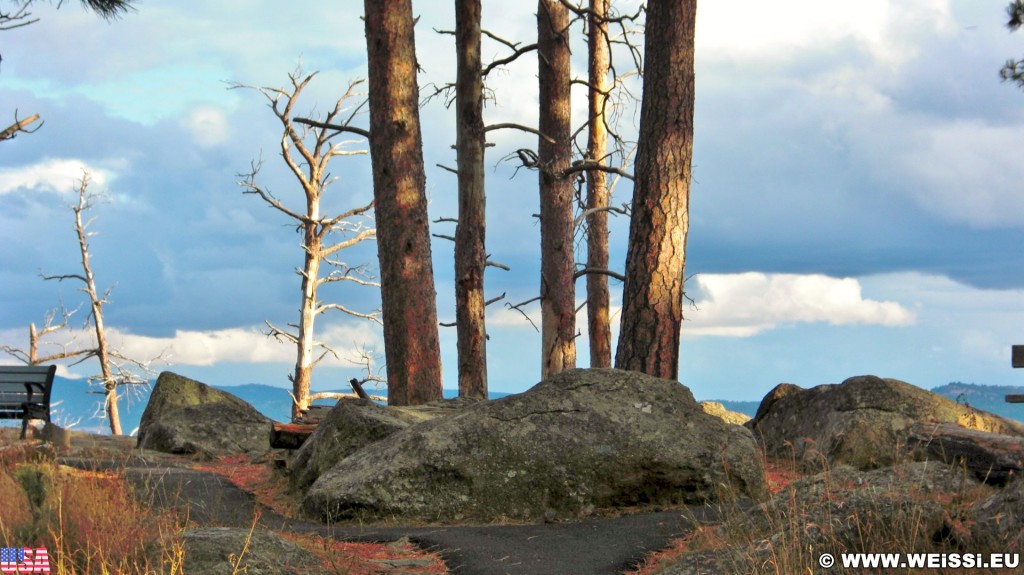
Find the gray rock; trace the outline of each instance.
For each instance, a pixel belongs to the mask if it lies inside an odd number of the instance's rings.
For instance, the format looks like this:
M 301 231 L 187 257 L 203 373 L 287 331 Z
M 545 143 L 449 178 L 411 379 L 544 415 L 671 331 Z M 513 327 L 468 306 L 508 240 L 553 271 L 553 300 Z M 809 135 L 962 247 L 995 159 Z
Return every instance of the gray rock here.
M 270 421 L 249 404 L 232 394 L 170 372 L 163 372 L 159 376 L 142 417 L 139 429 L 137 447 L 170 453 L 195 454 L 210 456 L 246 452 L 266 452 L 269 448 Z
M 308 512 L 329 520 L 399 517 L 432 521 L 521 519 L 526 520 L 565 519 L 589 515 L 599 508 L 715 501 L 724 485 L 733 484 L 737 493 L 758 496 L 764 492 L 763 470 L 749 429 L 727 424 L 701 410 L 688 389 L 678 383 L 632 372 L 605 370 L 571 370 L 538 384 L 525 393 L 467 407 L 458 414 L 417 424 L 355 452 L 319 477 L 306 494 L 303 505 Z
M 236 573 L 245 573 L 249 575 L 292 575 L 297 572 L 314 572 L 319 563 L 315 556 L 298 546 L 265 529 L 255 529 L 250 536 L 248 528 L 205 527 L 186 530 L 183 535 L 184 556 L 183 573 L 210 575 L 232 575 Z
M 974 521 L 971 530 L 973 540 L 964 544 L 974 548 L 988 546 L 996 549 L 1020 553 L 1024 548 L 1024 479 L 1019 477 L 1014 481 L 1008 484 L 1001 490 L 972 508 Z
M 297 489 L 305 490 L 322 474 L 352 453 L 370 444 L 381 440 L 413 424 L 424 420 L 404 410 L 383 407 L 369 400 L 342 400 L 332 408 L 313 433 L 296 453 L 289 465 L 291 485 Z
M 936 394 L 895 379 L 883 379 L 870 375 L 850 378 L 839 385 L 822 385 L 807 390 L 791 384 L 782 384 L 770 392 L 761 403 L 756 417 L 747 424 L 764 446 L 766 454 L 773 457 L 796 460 L 815 465 L 845 463 L 860 469 L 869 469 L 890 465 L 905 459 L 906 431 L 915 422 L 953 422 L 968 428 L 1015 436 L 1024 435 L 1024 426 L 1001 417 L 964 406 Z

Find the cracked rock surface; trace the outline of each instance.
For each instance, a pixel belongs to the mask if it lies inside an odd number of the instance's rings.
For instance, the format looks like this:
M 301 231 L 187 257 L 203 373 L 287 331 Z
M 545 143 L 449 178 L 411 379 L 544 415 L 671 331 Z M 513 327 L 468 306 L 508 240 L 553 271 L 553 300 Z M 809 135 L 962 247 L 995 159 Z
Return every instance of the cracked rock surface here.
M 415 424 L 348 455 L 315 481 L 304 497 L 305 510 L 327 520 L 366 519 L 411 519 L 435 522 L 462 521 L 488 522 L 505 520 L 544 521 L 583 518 L 603 509 L 705 502 L 716 498 L 722 484 L 733 483 L 740 493 L 756 496 L 764 492 L 763 474 L 752 436 L 746 428 L 728 424 L 703 412 L 688 389 L 679 383 L 632 372 L 605 370 L 570 370 L 540 383 L 525 393 L 467 407 L 454 415 Z

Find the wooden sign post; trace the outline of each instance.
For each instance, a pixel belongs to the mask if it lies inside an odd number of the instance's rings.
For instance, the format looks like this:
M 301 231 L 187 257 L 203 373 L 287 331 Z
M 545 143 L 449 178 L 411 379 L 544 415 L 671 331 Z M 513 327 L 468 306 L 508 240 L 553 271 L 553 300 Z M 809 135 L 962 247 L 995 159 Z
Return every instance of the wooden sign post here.
M 1024 345 L 1012 345 L 1012 355 L 1011 360 L 1013 368 L 1024 368 Z M 1005 398 L 1006 402 L 1013 403 L 1024 403 L 1024 395 L 1020 394 L 1008 394 Z

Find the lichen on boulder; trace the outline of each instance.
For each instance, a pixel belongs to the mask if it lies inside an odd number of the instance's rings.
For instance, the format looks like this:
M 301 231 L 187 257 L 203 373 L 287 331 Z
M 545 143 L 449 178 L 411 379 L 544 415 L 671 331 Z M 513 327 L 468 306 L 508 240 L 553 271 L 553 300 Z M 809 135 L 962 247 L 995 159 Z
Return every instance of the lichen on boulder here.
M 703 412 L 688 389 L 677 382 L 619 370 L 570 370 L 540 383 L 524 393 L 468 407 L 457 414 L 414 425 L 349 455 L 315 481 L 305 496 L 304 507 L 309 512 L 326 520 L 400 518 L 432 521 L 517 519 L 522 520 L 556 520 L 587 516 L 599 509 L 666 504 L 699 503 L 716 499 L 726 485 L 741 494 L 760 496 L 764 491 L 764 474 L 751 433 L 743 427 L 728 424 Z
M 237 396 L 171 372 L 164 372 L 159 375 L 141 420 L 137 444 L 138 448 L 178 454 L 197 454 L 209 456 L 249 452 L 266 452 L 269 448 L 270 420 Z
M 747 423 L 769 457 L 798 460 L 811 465 L 834 465 L 842 463 L 861 469 L 871 469 L 895 464 L 907 458 L 907 430 L 919 422 L 955 423 L 966 428 L 1014 436 L 1024 436 L 1024 425 L 962 404 L 902 381 L 866 375 L 849 378 L 839 385 L 829 384 L 806 389 L 790 384 L 780 384 L 764 398 L 754 419 Z

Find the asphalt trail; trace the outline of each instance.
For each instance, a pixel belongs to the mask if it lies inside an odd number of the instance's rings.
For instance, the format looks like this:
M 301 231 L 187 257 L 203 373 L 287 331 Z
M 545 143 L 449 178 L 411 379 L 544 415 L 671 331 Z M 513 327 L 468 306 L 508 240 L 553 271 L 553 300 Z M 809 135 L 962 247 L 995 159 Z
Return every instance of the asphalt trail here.
M 254 498 L 219 475 L 176 466 L 133 466 L 130 462 L 127 467 L 120 467 L 138 492 L 151 494 L 154 506 L 187 508 L 190 520 L 203 524 L 249 527 L 256 510 L 261 511 L 260 524 L 268 529 L 310 532 L 345 540 L 387 542 L 407 537 L 422 548 L 439 553 L 454 575 L 616 575 L 638 564 L 649 553 L 665 548 L 671 539 L 684 535 L 698 522 L 714 521 L 714 513 L 706 507 L 692 507 L 685 510 L 653 512 L 610 518 L 528 525 L 441 526 L 436 527 L 366 526 L 344 524 L 330 525 L 286 519 L 259 505 Z M 96 468 L 95 463 L 81 460 L 64 462 L 77 467 Z

